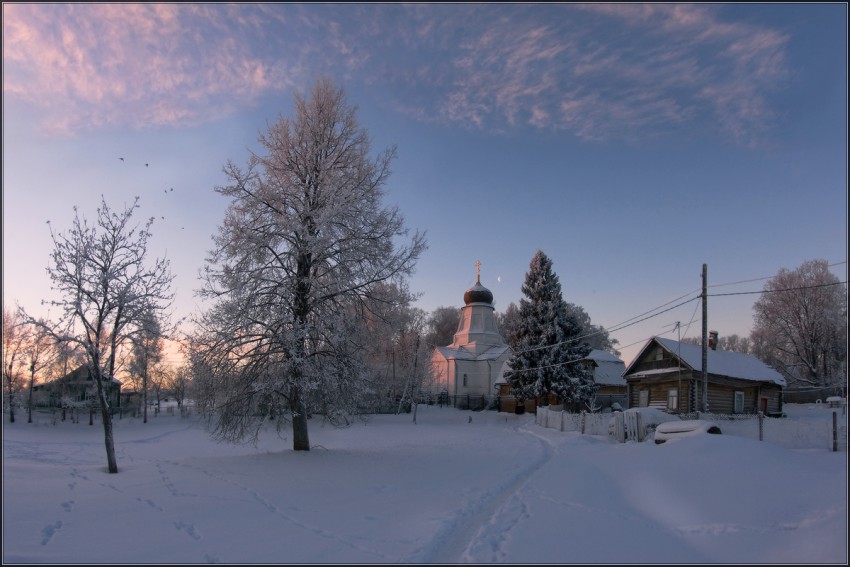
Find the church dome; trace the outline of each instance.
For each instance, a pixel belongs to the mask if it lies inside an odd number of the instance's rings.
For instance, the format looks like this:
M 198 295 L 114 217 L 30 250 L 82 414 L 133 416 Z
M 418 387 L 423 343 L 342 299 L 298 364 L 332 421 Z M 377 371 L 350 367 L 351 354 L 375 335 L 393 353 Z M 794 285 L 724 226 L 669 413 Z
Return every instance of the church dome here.
M 464 301 L 466 305 L 473 303 L 481 303 L 492 304 L 493 300 L 493 295 L 491 291 L 482 285 L 481 284 L 479 279 L 475 285 L 464 292 Z

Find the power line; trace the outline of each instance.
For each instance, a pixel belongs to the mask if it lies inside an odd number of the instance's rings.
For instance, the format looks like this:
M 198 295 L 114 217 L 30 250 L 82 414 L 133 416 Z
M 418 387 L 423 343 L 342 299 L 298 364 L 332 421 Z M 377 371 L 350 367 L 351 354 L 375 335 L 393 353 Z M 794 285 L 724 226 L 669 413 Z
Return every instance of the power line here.
M 798 291 L 808 289 L 813 289 L 838 285 L 846 285 L 848 281 L 839 281 L 830 283 L 796 287 L 792 288 L 774 289 L 756 291 L 716 294 L 709 294 L 709 297 L 711 297 L 741 295 L 768 293 L 794 291 Z
M 767 276 L 763 277 L 724 283 L 714 284 L 707 286 L 711 288 L 716 287 L 721 287 L 740 284 L 743 283 L 748 283 L 767 280 L 776 277 L 775 275 L 771 276 Z M 828 264 L 828 268 L 834 267 L 840 265 L 846 264 L 846 261 L 841 261 L 832 264 Z
M 526 353 L 576 342 L 580 340 L 605 333 L 611 334 L 669 311 L 696 300 L 702 299 L 700 295 L 656 313 L 658 309 L 693 293 L 692 291 L 653 309 L 631 318 L 619 324 L 608 328 L 600 327 L 599 331 L 549 345 L 534 347 L 515 351 L 514 354 Z M 836 285 L 846 284 L 846 281 L 832 283 L 773 290 L 765 290 L 750 292 L 741 292 L 717 294 L 707 294 L 711 297 L 743 295 L 761 293 L 792 291 L 825 287 Z M 620 348 L 626 348 L 645 341 L 638 341 Z M 716 285 L 720 286 L 746 282 L 742 281 Z M 757 281 L 761 279 L 769 279 L 773 277 L 761 278 L 745 281 Z M 637 318 L 650 313 L 654 314 L 638 319 Z M 693 315 L 688 327 L 695 320 Z M 839 262 L 830 266 L 842 264 L 846 262 Z
M 549 345 L 534 347 L 515 351 L 514 354 L 519 354 L 549 348 L 553 348 L 561 345 L 579 341 L 579 340 L 605 333 L 612 333 L 644 321 L 657 316 L 686 304 L 700 299 L 700 297 L 695 297 L 688 300 L 638 320 L 632 321 L 634 318 L 627 320 L 632 322 L 622 324 L 617 326 L 606 329 L 602 326 L 600 331 L 584 335 Z M 654 309 L 645 313 L 652 313 Z

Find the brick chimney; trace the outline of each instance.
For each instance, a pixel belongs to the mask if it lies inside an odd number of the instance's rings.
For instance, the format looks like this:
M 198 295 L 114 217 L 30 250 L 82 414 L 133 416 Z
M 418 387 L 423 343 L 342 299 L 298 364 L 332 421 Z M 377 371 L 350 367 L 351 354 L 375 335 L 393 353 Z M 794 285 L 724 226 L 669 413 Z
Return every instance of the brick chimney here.
M 716 331 L 710 331 L 709 334 L 709 338 L 708 343 L 709 347 L 713 350 L 717 350 L 718 338 L 718 332 Z

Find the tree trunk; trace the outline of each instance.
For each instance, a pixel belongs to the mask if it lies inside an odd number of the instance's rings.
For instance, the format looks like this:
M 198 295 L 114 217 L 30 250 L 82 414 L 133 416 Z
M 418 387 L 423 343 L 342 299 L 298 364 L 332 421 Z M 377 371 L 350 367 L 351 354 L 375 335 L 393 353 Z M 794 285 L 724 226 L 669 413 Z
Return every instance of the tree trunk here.
M 109 474 L 114 474 L 118 472 L 114 443 L 112 423 L 111 415 L 109 411 L 109 403 L 106 394 L 106 389 L 104 385 L 104 377 L 100 368 L 96 365 L 95 370 L 95 377 L 98 399 L 100 403 L 102 420 L 104 431 L 104 437 Z
M 147 368 L 145 368 L 143 375 L 143 401 L 143 423 L 147 423 L 148 419 L 147 410 L 148 402 L 147 391 L 148 393 L 147 374 Z
M 111 415 L 109 411 L 108 407 L 102 407 L 102 419 L 104 428 L 105 440 L 105 446 L 107 455 L 108 469 L 109 473 L 113 474 L 118 472 L 116 456 L 114 446 L 114 441 Z
M 29 383 L 28 400 L 27 404 L 28 410 L 28 423 L 32 423 L 32 403 L 34 380 L 34 367 L 31 370 L 31 378 Z
M 8 395 L 8 401 L 9 407 L 10 423 L 15 423 L 14 412 L 14 397 L 12 380 L 11 371 L 7 373 Z M 11 370 L 12 365 L 10 365 Z
M 293 446 L 293 450 L 298 451 L 309 451 L 310 449 L 306 409 L 301 398 L 299 389 L 296 385 L 291 388 L 290 403 L 290 408 L 292 416 Z

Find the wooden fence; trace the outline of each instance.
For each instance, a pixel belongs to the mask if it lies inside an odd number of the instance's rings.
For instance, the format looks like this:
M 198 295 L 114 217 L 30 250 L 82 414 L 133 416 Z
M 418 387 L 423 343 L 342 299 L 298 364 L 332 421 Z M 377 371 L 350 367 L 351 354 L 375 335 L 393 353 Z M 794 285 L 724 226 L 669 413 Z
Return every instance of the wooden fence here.
M 848 451 L 847 412 L 836 408 L 822 419 L 812 420 L 787 417 L 770 417 L 748 414 L 681 414 L 681 419 L 703 419 L 717 423 L 723 434 L 739 436 L 772 443 L 791 449 L 825 449 L 835 451 Z M 619 442 L 651 439 L 654 434 L 654 426 L 642 423 L 640 414 L 635 412 L 591 413 L 585 412 L 575 413 L 538 407 L 535 421 L 538 426 L 583 434 L 608 436 Z

